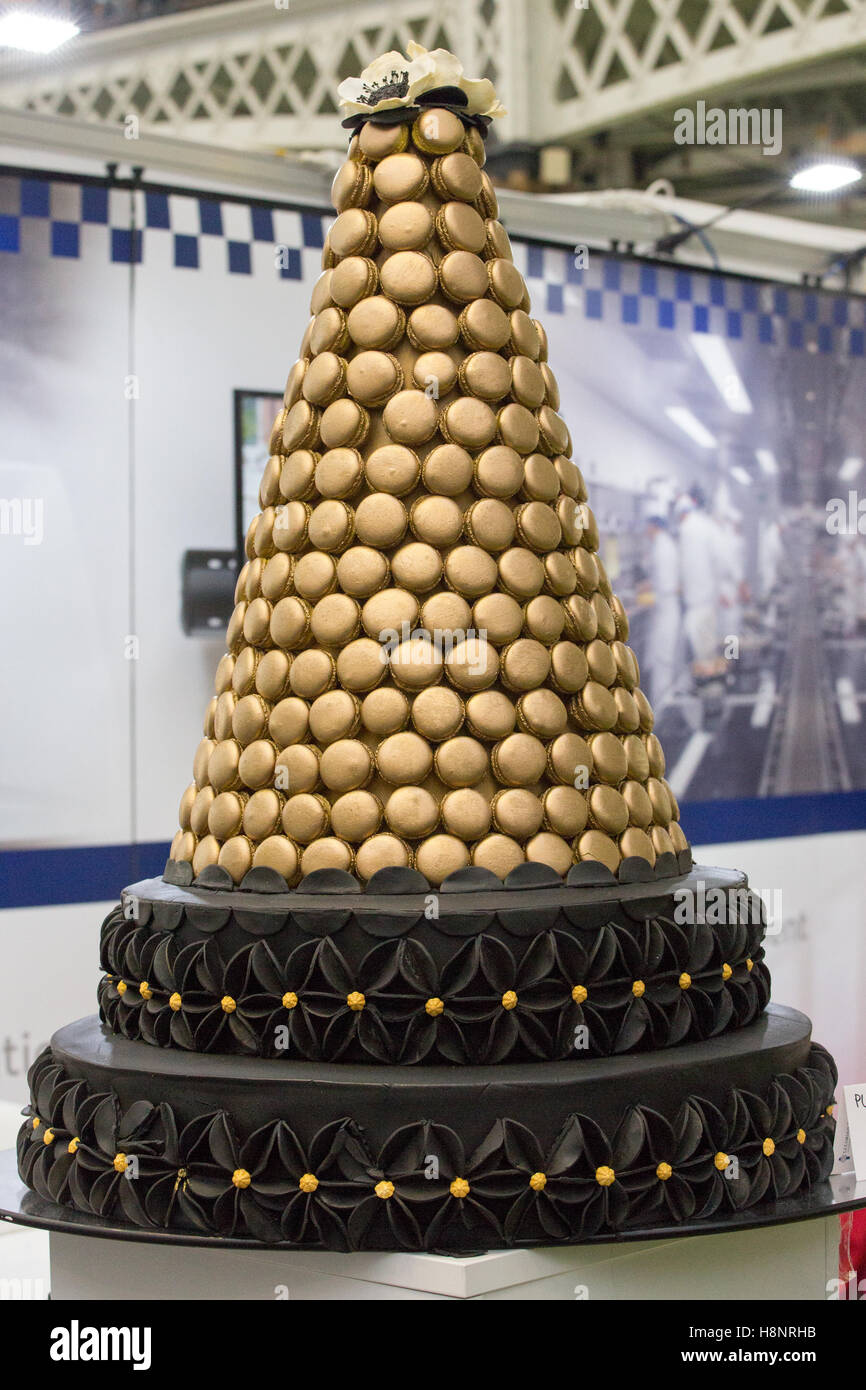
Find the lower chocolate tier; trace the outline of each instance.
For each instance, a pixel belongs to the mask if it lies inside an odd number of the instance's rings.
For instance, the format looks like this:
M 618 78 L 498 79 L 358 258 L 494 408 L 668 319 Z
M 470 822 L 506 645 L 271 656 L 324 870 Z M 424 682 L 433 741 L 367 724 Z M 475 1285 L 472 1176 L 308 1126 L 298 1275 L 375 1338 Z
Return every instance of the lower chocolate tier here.
M 811 1042 L 808 1018 L 772 1005 L 763 1017 L 734 1033 L 661 1053 L 560 1063 L 457 1068 L 339 1065 L 172 1052 L 110 1035 L 93 1017 L 62 1028 L 31 1069 L 32 1103 L 18 1141 L 22 1180 L 47 1199 L 98 1215 L 118 1215 L 139 1226 L 194 1230 L 307 1248 L 473 1252 L 512 1245 L 571 1244 L 603 1231 L 708 1217 L 723 1207 L 738 1211 L 806 1191 L 832 1167 L 834 1065 L 828 1053 Z

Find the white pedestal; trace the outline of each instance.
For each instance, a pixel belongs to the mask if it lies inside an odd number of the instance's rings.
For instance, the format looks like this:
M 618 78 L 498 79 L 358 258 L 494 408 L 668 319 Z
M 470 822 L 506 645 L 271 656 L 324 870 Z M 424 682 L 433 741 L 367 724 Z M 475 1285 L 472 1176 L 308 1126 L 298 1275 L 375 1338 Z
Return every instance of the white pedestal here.
M 51 1232 L 51 1299 L 220 1300 L 550 1300 L 554 1301 L 750 1299 L 827 1300 L 829 1283 L 838 1273 L 839 1216 L 830 1216 L 764 1228 L 653 1241 L 492 1253 L 472 1258 L 450 1258 L 436 1255 L 303 1253 L 262 1250 L 215 1249 L 150 1242 L 121 1241 Z

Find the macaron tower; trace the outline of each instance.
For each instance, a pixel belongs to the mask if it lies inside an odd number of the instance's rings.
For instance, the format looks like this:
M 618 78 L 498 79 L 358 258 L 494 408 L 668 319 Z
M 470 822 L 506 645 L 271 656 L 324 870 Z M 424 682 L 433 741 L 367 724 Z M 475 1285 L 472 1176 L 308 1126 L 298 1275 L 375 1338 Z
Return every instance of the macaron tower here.
M 832 1064 L 800 1014 L 767 1007 L 763 909 L 741 873 L 694 868 L 619 599 L 612 591 L 546 346 L 484 168 L 486 129 L 501 109 L 489 82 L 468 80 L 453 55 L 413 47 L 387 55 L 341 90 L 351 143 L 332 186 L 335 210 L 301 343 L 276 423 L 213 693 L 164 877 L 130 887 L 103 927 L 100 1016 L 61 1030 L 34 1069 L 32 1114 L 22 1133 L 22 1174 L 44 1197 L 144 1224 L 313 1247 L 472 1250 L 511 1243 L 551 1244 L 630 1226 L 700 1219 L 802 1191 L 826 1175 L 831 1153 Z M 143 1155 L 137 1184 L 103 1177 L 129 1152 Z M 714 924 L 701 906 L 709 890 L 725 903 Z

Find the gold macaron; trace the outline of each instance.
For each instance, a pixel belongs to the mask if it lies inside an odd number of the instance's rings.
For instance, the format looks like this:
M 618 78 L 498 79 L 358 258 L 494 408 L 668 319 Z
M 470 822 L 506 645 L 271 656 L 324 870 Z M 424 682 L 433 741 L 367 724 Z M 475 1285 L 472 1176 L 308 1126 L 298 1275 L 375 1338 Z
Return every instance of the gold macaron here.
M 378 832 L 383 818 L 383 808 L 378 798 L 368 790 L 358 789 L 343 794 L 335 799 L 330 810 L 330 820 L 334 834 L 353 845 L 367 840 Z
M 505 501 L 493 498 L 479 498 L 465 512 L 465 527 L 468 538 L 474 544 L 491 553 L 496 553 L 506 549 L 514 542 L 515 532 L 515 515 Z
M 309 704 L 299 697 L 290 695 L 281 700 L 271 711 L 268 722 L 268 734 L 279 750 L 290 745 L 300 743 L 306 738 L 309 726 Z
M 428 300 L 435 290 L 437 283 L 437 270 L 429 256 L 419 251 L 405 250 L 391 253 L 380 269 L 380 281 L 383 292 L 400 305 L 415 306 Z
M 438 745 L 435 754 L 435 769 L 440 781 L 450 788 L 472 787 L 479 783 L 488 771 L 488 754 L 482 743 L 468 736 L 458 736 L 446 740 Z
M 443 350 L 455 344 L 460 334 L 460 325 L 457 317 L 449 307 L 429 302 L 413 309 L 407 320 L 407 334 L 412 345 L 417 351 L 432 350 Z
M 453 444 L 435 446 L 427 455 L 424 461 L 422 471 L 423 483 L 428 492 L 439 494 L 449 497 L 456 497 L 467 490 L 473 478 L 473 460 L 471 454 L 461 446 Z
M 545 827 L 562 836 L 573 838 L 584 830 L 587 822 L 586 794 L 572 786 L 560 785 L 547 789 L 543 794 L 542 799 Z
M 547 749 L 543 742 L 534 736 L 521 732 L 509 735 L 491 750 L 491 766 L 494 776 L 502 785 L 516 787 L 532 785 L 540 780 L 547 768 Z
M 482 191 L 482 172 L 473 158 L 460 150 L 443 156 L 435 160 L 430 171 L 430 177 L 436 191 L 445 202 L 452 199 L 468 202 L 474 201 Z
M 395 583 L 413 593 L 428 593 L 439 581 L 443 571 L 443 560 L 438 550 L 424 542 L 416 541 L 409 541 L 398 549 L 392 557 L 391 570 Z
M 482 350 L 468 355 L 460 364 L 459 373 L 460 386 L 464 393 L 477 396 L 487 401 L 499 401 L 508 393 L 510 386 L 510 371 L 508 362 L 497 353 Z
M 377 747 L 375 757 L 377 771 L 384 780 L 394 786 L 419 785 L 429 776 L 433 766 L 433 752 L 428 742 L 416 733 L 408 730 L 393 734 L 383 739 Z
M 441 742 L 456 735 L 464 722 L 465 708 L 463 701 L 455 690 L 443 685 L 433 685 L 417 694 L 412 702 L 411 719 L 414 727 L 422 737 L 435 742 Z
M 321 417 L 320 431 L 322 444 L 328 449 L 338 447 L 359 447 L 366 438 L 370 425 L 370 417 L 367 411 L 355 401 L 347 397 L 336 400 L 326 407 Z
M 373 295 L 358 301 L 350 310 L 346 321 L 347 333 L 357 347 L 363 349 L 389 350 L 399 343 L 405 331 L 406 317 L 402 308 L 385 295 Z
M 380 833 L 372 836 L 359 846 L 355 859 L 355 869 L 362 881 L 367 881 L 379 870 L 389 867 L 410 867 L 412 863 L 412 853 L 408 845 L 397 836 L 387 833 Z
M 385 156 L 375 167 L 373 178 L 374 187 L 377 194 L 385 203 L 396 203 L 417 200 L 425 191 L 429 182 L 427 164 L 417 154 L 410 152 L 400 152 Z
M 406 694 L 392 686 L 385 685 L 366 695 L 361 704 L 361 715 L 363 726 L 370 733 L 382 738 L 397 733 L 404 729 L 410 717 L 410 705 Z
M 432 885 L 438 886 L 453 873 L 468 866 L 470 858 L 468 849 L 462 840 L 455 835 L 439 833 L 432 836 L 417 846 L 415 853 L 415 866 Z
M 475 209 L 465 202 L 451 201 L 442 204 L 437 211 L 435 222 L 436 231 L 439 239 L 446 251 L 463 250 L 479 255 L 485 250 L 487 239 L 487 230 L 483 220 Z
M 488 284 L 487 264 L 477 255 L 465 250 L 454 250 L 446 253 L 438 267 L 440 285 L 445 296 L 459 304 L 467 304 L 482 297 L 487 292 Z
M 484 401 L 472 396 L 461 396 L 445 406 L 439 419 L 439 428 L 447 442 L 457 444 L 471 451 L 483 449 L 492 440 L 497 428 L 497 418 L 490 406 Z
M 498 561 L 499 579 L 501 587 L 519 601 L 527 601 L 537 595 L 542 590 L 545 580 L 544 566 L 538 556 L 523 547 L 512 547 L 501 555 Z
M 391 397 L 383 411 L 383 424 L 392 441 L 412 447 L 423 443 L 430 439 L 437 429 L 439 414 L 436 403 L 422 391 L 415 389 L 400 390 Z
M 482 597 L 474 604 L 472 612 L 472 622 L 477 632 L 486 634 L 488 640 L 498 647 L 507 645 L 519 636 L 523 626 L 523 610 L 516 600 L 510 595 L 498 592 L 493 592 Z
M 475 488 L 481 495 L 505 499 L 514 496 L 520 488 L 524 472 L 522 459 L 515 450 L 503 445 L 494 445 L 482 452 L 476 460 L 474 468 Z
M 356 449 L 343 447 L 326 451 L 321 457 L 316 467 L 315 478 L 315 486 L 321 498 L 344 500 L 353 496 L 357 491 L 363 479 L 363 462 L 360 452 Z
M 487 798 L 477 790 L 470 788 L 462 788 L 447 792 L 442 800 L 440 810 L 443 825 L 446 831 L 464 842 L 472 842 L 488 834 L 491 822 L 491 807 Z
M 360 727 L 360 702 L 356 696 L 345 690 L 333 689 L 314 699 L 310 705 L 309 718 L 310 731 L 317 744 L 323 746 L 341 739 L 354 737 Z
M 377 220 L 374 214 L 368 210 L 358 207 L 349 207 L 338 215 L 331 225 L 328 236 L 332 253 L 339 258 L 357 255 L 368 256 L 376 246 L 377 230 Z
M 341 212 L 351 207 L 364 207 L 369 200 L 372 190 L 372 172 L 369 166 L 348 158 L 336 172 L 331 187 L 331 201 L 337 211 Z
M 368 257 L 360 256 L 351 256 L 343 260 L 333 270 L 329 284 L 330 294 L 335 304 L 344 309 L 349 309 L 362 299 L 374 294 L 378 283 L 378 269 L 374 261 Z
M 482 350 L 499 351 L 507 344 L 512 333 L 508 316 L 500 306 L 489 298 L 479 298 L 464 307 L 459 316 L 458 322 L 460 334 L 466 346 L 472 350 Z
M 543 805 L 541 799 L 531 792 L 522 788 L 508 788 L 495 793 L 491 802 L 493 823 L 497 831 L 512 837 L 522 843 L 536 833 L 541 827 L 543 820 Z
M 470 733 L 481 739 L 489 741 L 497 741 L 506 737 L 514 730 L 516 716 L 515 705 L 503 692 L 490 689 L 471 695 L 466 702 L 466 725 Z
M 292 573 L 292 584 L 298 595 L 309 602 L 315 602 L 334 590 L 337 584 L 337 567 L 334 557 L 318 551 L 311 551 L 297 558 Z
M 415 201 L 406 201 L 393 204 L 383 211 L 379 220 L 378 232 L 380 242 L 384 248 L 391 251 L 412 250 L 419 250 L 427 246 L 433 234 L 434 222 L 431 213 L 423 203 Z
M 421 467 L 417 454 L 405 445 L 391 443 L 381 446 L 370 453 L 366 461 L 365 470 L 367 481 L 375 491 L 389 493 L 400 498 L 413 490 L 418 483 Z
M 456 114 L 444 108 L 429 107 L 421 112 L 414 121 L 411 132 L 412 139 L 417 148 L 428 154 L 443 155 L 460 148 L 464 144 L 465 129 L 462 122 Z
M 371 120 L 362 125 L 358 134 L 358 153 L 367 160 L 377 163 L 389 156 L 402 151 L 406 148 L 409 138 L 409 132 L 407 124 L 396 124 L 390 125 L 378 124 Z

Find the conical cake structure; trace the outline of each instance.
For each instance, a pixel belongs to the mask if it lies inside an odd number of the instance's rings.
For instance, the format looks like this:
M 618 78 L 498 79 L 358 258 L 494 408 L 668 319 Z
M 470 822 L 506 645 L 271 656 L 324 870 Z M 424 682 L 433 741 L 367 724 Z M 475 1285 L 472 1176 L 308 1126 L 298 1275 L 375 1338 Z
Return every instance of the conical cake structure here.
M 583 477 L 574 462 L 542 325 L 531 316 L 529 293 L 513 258 L 484 162 L 484 140 L 450 109 L 430 107 L 406 123 L 361 124 L 333 184 L 335 210 L 305 332 L 275 426 L 226 640 L 170 857 L 201 870 L 219 863 L 237 884 L 253 866 L 275 869 L 290 887 L 318 868 L 348 869 L 364 882 L 386 865 L 414 866 L 434 885 L 472 863 L 503 877 L 527 859 L 566 873 L 574 862 L 594 859 L 615 872 L 625 858 L 655 859 L 688 849 L 628 634 L 628 619 L 608 580 Z

